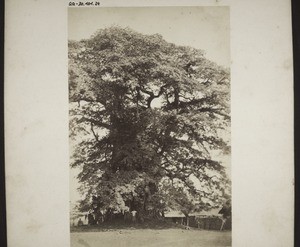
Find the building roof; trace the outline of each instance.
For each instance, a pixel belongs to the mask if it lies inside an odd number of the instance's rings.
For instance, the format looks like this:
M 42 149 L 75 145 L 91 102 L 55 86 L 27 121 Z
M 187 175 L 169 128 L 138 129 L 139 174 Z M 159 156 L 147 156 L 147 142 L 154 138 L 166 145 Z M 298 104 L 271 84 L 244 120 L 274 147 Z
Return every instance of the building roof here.
M 214 208 L 216 209 L 212 209 L 205 211 L 195 212 L 188 215 L 190 216 L 219 216 L 220 214 L 219 215 L 220 208 Z M 165 217 L 168 218 L 181 218 L 186 216 L 181 212 L 179 211 L 171 211 L 167 213 L 165 213 Z
M 182 212 L 178 211 L 171 211 L 167 213 L 165 213 L 165 217 L 170 218 L 174 218 L 172 217 L 177 218 L 185 217 L 185 216 Z

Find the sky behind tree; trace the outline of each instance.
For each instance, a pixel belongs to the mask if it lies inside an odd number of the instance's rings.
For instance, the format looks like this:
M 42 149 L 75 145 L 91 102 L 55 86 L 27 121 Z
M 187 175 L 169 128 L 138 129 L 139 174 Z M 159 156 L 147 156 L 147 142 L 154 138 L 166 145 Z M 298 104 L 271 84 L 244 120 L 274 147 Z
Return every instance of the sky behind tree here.
M 71 40 L 78 40 L 90 38 L 98 29 L 106 28 L 114 25 L 122 27 L 129 27 L 144 34 L 153 34 L 157 33 L 161 34 L 166 41 L 181 45 L 190 46 L 205 51 L 207 58 L 223 66 L 230 67 L 230 56 L 229 7 L 129 7 L 123 7 L 113 8 L 109 8 L 69 8 L 68 19 L 68 38 Z

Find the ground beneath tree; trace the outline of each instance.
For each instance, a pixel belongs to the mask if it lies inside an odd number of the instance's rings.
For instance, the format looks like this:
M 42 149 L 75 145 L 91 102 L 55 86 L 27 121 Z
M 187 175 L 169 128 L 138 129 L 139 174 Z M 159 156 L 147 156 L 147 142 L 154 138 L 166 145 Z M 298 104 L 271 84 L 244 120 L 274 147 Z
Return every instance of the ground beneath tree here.
M 152 219 L 150 220 L 145 221 L 147 222 L 140 223 L 124 222 L 124 220 L 112 220 L 114 221 L 105 222 L 99 225 L 91 226 L 89 225 L 77 227 L 71 227 L 71 232 L 82 232 L 103 231 L 116 230 L 125 229 L 162 229 L 181 228 L 185 228 L 179 224 L 176 224 L 172 222 L 164 220 Z
M 94 231 L 88 231 L 74 232 L 71 233 L 71 247 L 144 247 L 184 247 L 212 247 L 231 246 L 231 231 L 210 231 L 194 229 L 186 230 L 177 228 L 167 229 L 138 229 L 131 227 L 133 228 L 121 229 L 111 229 L 96 231 L 96 228 L 90 229 Z

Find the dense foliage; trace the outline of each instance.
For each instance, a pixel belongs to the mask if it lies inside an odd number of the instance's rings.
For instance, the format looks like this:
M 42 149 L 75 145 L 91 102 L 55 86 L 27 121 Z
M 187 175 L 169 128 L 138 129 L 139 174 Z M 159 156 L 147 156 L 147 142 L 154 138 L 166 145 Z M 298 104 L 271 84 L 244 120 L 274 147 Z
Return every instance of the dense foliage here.
M 82 212 L 92 208 L 103 212 L 120 212 L 126 210 L 135 210 L 144 215 L 155 212 L 160 214 L 169 209 L 180 210 L 186 214 L 196 210 L 218 206 L 229 192 L 229 185 L 223 165 L 213 157 L 217 154 L 227 154 L 230 150 L 227 138 L 230 123 L 229 110 L 229 71 L 206 59 L 202 51 L 194 48 L 181 46 L 166 42 L 160 35 L 144 35 L 127 28 L 112 27 L 99 31 L 89 39 L 77 42 L 69 40 L 69 69 L 70 135 L 72 146 L 71 166 L 80 168 L 81 172 L 78 177 L 84 197 L 80 205 Z

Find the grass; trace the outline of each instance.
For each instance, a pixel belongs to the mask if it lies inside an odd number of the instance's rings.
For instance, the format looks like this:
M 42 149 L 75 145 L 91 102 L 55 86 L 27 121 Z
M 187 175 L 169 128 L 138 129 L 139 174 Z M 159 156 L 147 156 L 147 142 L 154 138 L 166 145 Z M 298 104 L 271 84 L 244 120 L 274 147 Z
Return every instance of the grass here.
M 212 247 L 231 246 L 231 232 L 229 231 L 224 232 L 214 231 L 204 231 L 192 229 L 193 230 L 173 229 L 164 229 L 160 230 L 148 229 L 125 229 L 115 230 L 117 229 L 108 231 L 76 232 L 71 233 L 71 247 L 144 247 Z
M 123 222 L 112 222 L 96 226 L 89 226 L 71 227 L 71 247 L 161 247 L 212 247 L 231 246 L 231 231 L 212 231 L 202 230 L 195 228 L 191 228 L 191 230 L 185 230 L 183 226 L 165 221 L 152 221 L 141 224 L 137 223 L 128 225 Z

